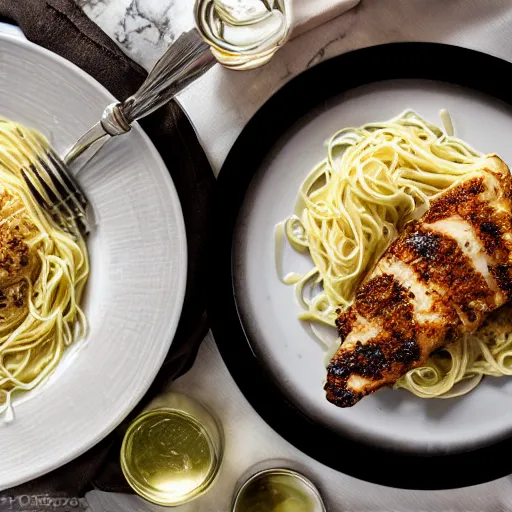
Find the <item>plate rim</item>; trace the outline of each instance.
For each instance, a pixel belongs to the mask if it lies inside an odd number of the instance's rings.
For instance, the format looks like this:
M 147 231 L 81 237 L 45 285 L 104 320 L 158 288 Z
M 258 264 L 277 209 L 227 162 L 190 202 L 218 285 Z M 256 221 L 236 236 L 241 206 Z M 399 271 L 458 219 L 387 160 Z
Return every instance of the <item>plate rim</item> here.
M 145 384 L 140 386 L 139 392 L 132 395 L 130 401 L 120 408 L 116 417 L 112 416 L 110 421 L 104 423 L 103 428 L 90 437 L 89 442 L 78 445 L 70 452 L 63 452 L 50 463 L 38 465 L 25 472 L 25 476 L 15 478 L 0 483 L 0 490 L 7 489 L 25 483 L 55 470 L 79 457 L 103 440 L 116 429 L 137 405 L 144 396 L 154 381 L 162 365 L 174 339 L 181 315 L 184 303 L 188 273 L 188 244 L 181 202 L 169 170 L 158 151 L 149 137 L 139 123 L 135 122 L 132 127 L 145 142 L 152 157 L 161 169 L 166 171 L 162 174 L 167 182 L 170 203 L 175 213 L 177 237 L 179 243 L 175 249 L 178 253 L 177 264 L 181 269 L 177 281 L 175 294 L 177 298 L 175 314 L 169 319 L 166 335 L 162 339 L 158 358 L 154 360 L 152 371 L 147 373 L 145 380 Z M 59 66 L 66 68 L 72 73 L 79 77 L 79 80 L 87 82 L 111 101 L 117 101 L 110 91 L 90 75 L 72 62 L 57 54 L 19 35 L 0 32 L 0 46 L 6 43 L 24 47 L 29 51 L 46 59 L 52 60 Z
M 219 229 L 212 250 L 208 311 L 212 331 L 225 364 L 244 395 L 262 418 L 278 433 L 297 448 L 320 462 L 349 475 L 378 484 L 409 489 L 445 489 L 473 485 L 489 481 L 511 473 L 512 469 L 503 454 L 512 449 L 512 426 L 507 438 L 490 439 L 490 445 L 469 451 L 449 454 L 434 452 L 427 456 L 374 447 L 341 436 L 314 422 L 291 403 L 259 361 L 248 340 L 237 309 L 233 278 L 232 242 L 239 210 L 252 177 L 273 145 L 294 123 L 329 99 L 359 86 L 386 80 L 407 79 L 435 80 L 475 90 L 512 105 L 512 93 L 497 80 L 482 80 L 474 70 L 486 69 L 486 76 L 502 76 L 512 69 L 512 63 L 478 51 L 447 44 L 423 42 L 397 42 L 361 48 L 332 58 L 296 76 L 273 95 L 256 113 L 247 124 L 232 147 L 219 174 L 215 222 Z M 346 78 L 343 69 L 358 69 Z M 396 68 L 390 64 L 400 57 L 401 65 Z M 250 163 L 246 158 L 248 146 L 252 149 Z M 430 66 L 429 61 L 436 62 L 436 67 Z M 253 144 L 257 134 L 258 145 Z M 338 451 L 341 443 L 343 452 Z

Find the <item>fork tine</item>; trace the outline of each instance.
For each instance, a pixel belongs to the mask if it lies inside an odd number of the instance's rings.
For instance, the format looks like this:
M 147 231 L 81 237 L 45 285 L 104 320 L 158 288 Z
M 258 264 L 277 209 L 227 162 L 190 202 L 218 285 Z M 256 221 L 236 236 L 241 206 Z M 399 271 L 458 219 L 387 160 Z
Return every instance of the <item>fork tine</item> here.
M 73 212 L 71 225 L 76 229 L 77 227 L 84 236 L 91 231 L 87 211 L 89 203 L 67 166 L 50 147 L 46 154 L 48 161 L 48 166 L 45 162 L 41 162 L 42 165 L 55 187 L 62 196 L 60 202 Z M 68 218 L 67 223 L 71 222 Z
M 68 170 L 64 163 L 56 153 L 51 149 L 46 153 L 50 161 L 53 165 L 57 172 L 60 178 L 64 184 L 72 194 L 79 203 L 85 212 L 88 205 L 88 202 L 86 198 L 79 185 Z
M 65 219 L 68 215 L 64 216 L 61 211 L 55 211 L 55 207 L 54 209 L 43 196 L 38 189 L 32 182 L 30 175 L 25 169 L 21 169 L 22 175 L 27 186 L 34 198 L 43 209 L 45 209 L 54 221 L 58 223 L 59 226 L 67 231 L 70 231 L 70 227 L 72 228 Z
M 37 202 L 45 209 L 49 211 L 51 208 L 46 199 L 42 196 L 37 188 L 33 184 L 30 178 L 30 176 L 25 169 L 21 169 L 22 175 L 27 186 L 29 190 L 34 197 Z
M 57 193 L 61 193 L 58 189 L 56 194 L 51 186 L 46 181 L 39 171 L 39 169 L 32 163 L 29 168 L 33 175 L 38 181 L 48 199 L 47 204 L 49 204 L 49 210 L 52 215 L 57 214 L 66 217 L 73 217 L 75 213 L 69 206 Z M 45 166 L 45 170 L 48 175 L 48 171 Z
M 63 178 L 68 172 L 60 166 L 56 158 L 51 156 L 50 153 L 45 153 L 49 160 L 49 162 L 44 161 L 44 159 L 38 157 L 39 162 L 45 171 L 51 183 L 55 188 L 58 194 L 56 201 L 65 204 L 75 215 L 85 215 L 85 209 L 87 202 L 82 192 L 74 185 L 69 177 L 67 177 L 69 188 L 64 182 Z
M 50 146 L 45 145 L 40 147 L 42 151 L 35 161 L 31 162 L 27 167 L 21 169 L 22 175 L 30 191 L 37 202 L 61 228 L 75 235 L 79 232 L 84 235 L 90 231 L 87 211 L 89 204 L 84 194 L 68 170 L 66 165 Z
M 64 230 L 73 233 L 73 229 L 78 229 L 84 234 L 88 232 L 88 226 L 86 220 L 81 215 L 74 212 L 64 200 L 57 195 L 41 174 L 37 166 L 32 163 L 29 168 L 30 172 L 28 172 L 24 169 L 22 170 L 23 176 L 31 192 L 36 200 Z M 31 179 L 35 179 L 39 185 L 38 188 Z M 44 165 L 44 169 L 48 175 L 47 167 Z
M 29 168 L 32 174 L 32 176 L 36 177 L 38 182 L 41 186 L 44 192 L 48 199 L 47 203 L 52 206 L 50 208 L 57 204 L 61 202 L 58 196 L 46 181 L 44 177 L 41 174 L 37 166 L 33 164 L 30 164 Z M 38 160 L 41 163 L 40 157 Z

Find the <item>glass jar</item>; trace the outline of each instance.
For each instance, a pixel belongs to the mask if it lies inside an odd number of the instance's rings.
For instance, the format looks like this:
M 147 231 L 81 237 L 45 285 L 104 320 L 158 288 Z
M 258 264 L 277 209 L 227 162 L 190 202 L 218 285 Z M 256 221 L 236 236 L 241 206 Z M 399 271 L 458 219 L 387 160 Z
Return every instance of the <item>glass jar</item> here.
M 149 501 L 163 506 L 176 506 L 187 502 L 200 496 L 210 488 L 218 473 L 222 459 L 224 442 L 221 426 L 212 414 L 196 400 L 178 393 L 171 392 L 155 398 L 146 408 L 130 425 L 124 437 L 121 450 L 121 465 L 125 478 L 137 494 Z
M 236 487 L 232 505 L 232 512 L 327 512 L 319 492 L 313 483 L 298 470 L 298 465 L 291 461 L 274 459 L 261 462 L 249 468 L 240 479 Z
M 219 62 L 230 69 L 251 69 L 262 65 L 269 61 L 277 50 L 288 40 L 291 22 L 291 0 L 196 0 L 195 7 L 195 18 L 196 26 L 203 38 L 211 47 L 212 52 Z

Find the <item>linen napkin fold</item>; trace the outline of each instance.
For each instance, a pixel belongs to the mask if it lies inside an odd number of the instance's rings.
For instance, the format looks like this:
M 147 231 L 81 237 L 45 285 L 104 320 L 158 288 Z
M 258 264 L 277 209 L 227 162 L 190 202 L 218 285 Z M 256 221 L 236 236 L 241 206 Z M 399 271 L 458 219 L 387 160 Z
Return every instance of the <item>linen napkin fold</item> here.
M 106 489 L 112 474 L 115 481 L 123 482 L 118 463 L 119 457 L 118 443 L 127 425 L 151 398 L 172 379 L 185 372 L 193 362 L 199 345 L 207 331 L 203 285 L 204 281 L 206 241 L 215 182 L 210 166 L 188 119 L 177 103 L 172 102 L 146 118 L 140 123 L 161 155 L 171 174 L 181 202 L 186 228 L 188 248 L 188 275 L 184 307 L 175 338 L 161 370 L 144 399 L 117 430 L 88 452 L 61 468 L 21 486 L 2 492 L 0 496 L 48 494 L 52 496 L 80 497 L 93 486 L 91 482 L 103 479 L 97 486 Z M 102 30 L 84 14 L 72 0 L 0 0 L 0 21 L 10 21 L 18 25 L 28 39 L 64 57 L 79 66 L 102 84 L 119 100 L 125 99 L 141 85 L 147 74 L 145 70 L 128 58 Z

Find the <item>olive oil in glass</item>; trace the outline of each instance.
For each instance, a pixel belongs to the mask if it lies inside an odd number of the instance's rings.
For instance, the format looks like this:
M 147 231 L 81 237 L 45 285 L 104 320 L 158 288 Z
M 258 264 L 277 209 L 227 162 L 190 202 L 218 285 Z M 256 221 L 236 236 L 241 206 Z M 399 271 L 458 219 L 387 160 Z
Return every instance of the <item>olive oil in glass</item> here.
M 287 468 L 272 468 L 259 471 L 246 480 L 236 493 L 231 512 L 325 512 L 325 508 L 317 490 L 311 482 L 301 474 Z
M 171 506 L 182 504 L 202 494 L 210 487 L 218 472 L 222 455 L 222 437 L 219 426 L 211 415 L 198 403 L 187 397 L 173 393 L 159 400 L 154 409 L 146 410 L 130 426 L 125 436 L 121 451 L 121 465 L 127 481 L 138 494 L 149 501 L 162 505 Z

